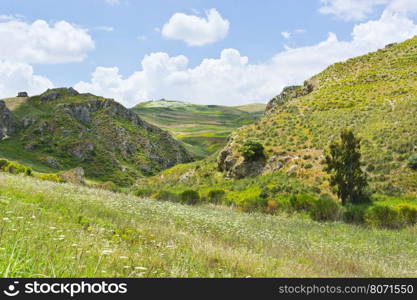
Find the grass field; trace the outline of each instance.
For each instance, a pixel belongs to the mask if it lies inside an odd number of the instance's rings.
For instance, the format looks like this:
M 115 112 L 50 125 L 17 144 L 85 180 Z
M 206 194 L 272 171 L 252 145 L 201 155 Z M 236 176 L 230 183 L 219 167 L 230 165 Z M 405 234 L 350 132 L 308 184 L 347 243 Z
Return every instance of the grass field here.
M 148 122 L 171 132 L 174 137 L 184 142 L 188 150 L 198 158 L 203 158 L 213 153 L 223 147 L 227 143 L 227 138 L 233 130 L 245 125 L 251 124 L 261 117 L 265 109 L 266 104 L 252 104 L 234 107 L 213 105 L 199 105 L 179 101 L 163 100 L 143 102 L 131 109 L 135 112 L 142 118 Z
M 40 181 L 30 177 L 15 176 L 0 172 L 0 276 L 5 277 L 231 277 L 340 276 L 417 277 L 417 226 L 398 231 L 382 230 L 337 223 L 317 223 L 303 216 L 269 215 L 256 213 L 246 214 L 233 209 L 220 206 L 184 206 L 176 203 L 162 202 L 78 186 Z

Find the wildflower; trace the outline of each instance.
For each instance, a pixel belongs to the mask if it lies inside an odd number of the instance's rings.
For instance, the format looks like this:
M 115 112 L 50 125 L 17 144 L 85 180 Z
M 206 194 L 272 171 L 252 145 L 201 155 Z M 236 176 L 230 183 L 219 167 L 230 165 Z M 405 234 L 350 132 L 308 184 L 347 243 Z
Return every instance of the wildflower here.
M 128 259 L 128 257 L 126 256 L 121 256 L 118 258 L 123 259 Z
M 145 267 L 138 266 L 134 268 L 137 270 L 147 270 L 147 268 Z
M 10 222 L 10 219 L 6 217 L 4 217 L 3 220 L 4 221 L 8 222 L 9 220 Z
M 106 249 L 102 251 L 102 255 L 108 255 L 113 253 L 113 250 L 107 249 Z

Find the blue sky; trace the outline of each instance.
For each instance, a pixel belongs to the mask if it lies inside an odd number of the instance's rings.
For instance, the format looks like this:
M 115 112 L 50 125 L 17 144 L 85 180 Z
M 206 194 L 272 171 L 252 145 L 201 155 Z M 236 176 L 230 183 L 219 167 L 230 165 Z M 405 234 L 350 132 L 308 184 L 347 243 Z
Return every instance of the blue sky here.
M 150 99 L 169 98 L 201 103 L 226 104 L 231 105 L 254 102 L 266 102 L 286 85 L 299 83 L 334 62 L 375 50 L 390 42 L 401 41 L 416 34 L 415 15 L 417 7 L 413 0 L 243 0 L 236 1 L 198 0 L 160 0 L 146 1 L 124 0 L 79 0 L 67 1 L 39 0 L 35 1 L 15 0 L 1 0 L 0 5 L 0 37 L 7 45 L 6 50 L 0 50 L 0 73 L 5 80 L 0 85 L 0 97 L 12 96 L 19 90 L 27 90 L 31 93 L 38 93 L 47 87 L 60 86 L 74 86 L 78 89 L 114 98 L 128 106 Z

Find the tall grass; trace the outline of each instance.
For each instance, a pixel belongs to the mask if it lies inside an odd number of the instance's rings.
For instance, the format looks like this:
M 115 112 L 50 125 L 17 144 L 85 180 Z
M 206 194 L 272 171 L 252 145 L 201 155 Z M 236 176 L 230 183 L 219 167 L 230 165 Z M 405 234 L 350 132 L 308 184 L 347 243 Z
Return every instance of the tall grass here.
M 275 216 L 257 213 L 247 214 L 223 206 L 203 205 L 195 207 L 168 202 L 162 202 L 73 185 L 41 181 L 31 177 L 15 176 L 1 173 L 0 178 L 0 275 L 4 277 L 167 277 L 214 277 L 349 276 L 396 276 L 417 276 L 417 227 L 412 227 L 399 231 L 373 229 L 338 223 L 317 223 L 301 215 L 291 216 L 281 215 Z

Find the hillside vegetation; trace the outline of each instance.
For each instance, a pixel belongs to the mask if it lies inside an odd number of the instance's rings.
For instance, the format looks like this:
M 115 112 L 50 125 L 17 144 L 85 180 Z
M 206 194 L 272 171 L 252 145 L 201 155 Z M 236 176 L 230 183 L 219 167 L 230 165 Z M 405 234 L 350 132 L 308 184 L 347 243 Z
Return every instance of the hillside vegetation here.
M 282 93 L 271 100 L 262 119 L 254 124 L 242 127 L 232 133 L 227 144 L 221 151 L 202 161 L 176 166 L 153 177 L 137 183 L 137 193 L 148 195 L 158 198 L 169 197 L 176 199 L 185 191 L 192 189 L 198 193 L 201 201 L 219 202 L 238 206 L 246 210 L 259 209 L 266 212 L 307 210 L 316 218 L 323 218 L 313 214 L 317 210 L 325 210 L 328 218 L 394 227 L 398 226 L 402 208 L 396 205 L 412 205 L 411 211 L 416 211 L 417 176 L 417 37 L 398 44 L 390 45 L 376 52 L 335 64 L 305 82 L 303 86 L 286 87 Z M 370 204 L 339 209 L 341 205 L 329 199 L 336 200 L 335 191 L 329 184 L 328 175 L 324 170 L 325 151 L 333 140 L 337 140 L 343 128 L 351 128 L 357 137 L 361 137 L 362 168 L 367 174 L 370 187 L 368 193 L 373 193 Z M 244 158 L 248 141 L 262 144 L 265 153 L 253 159 Z
M 172 133 L 174 137 L 182 141 L 193 154 L 198 158 L 203 158 L 213 153 L 223 147 L 227 143 L 227 138 L 233 130 L 245 125 L 253 123 L 260 118 L 265 109 L 266 104 L 252 104 L 234 107 L 213 105 L 200 105 L 177 101 L 160 100 L 140 103 L 131 109 L 148 122 Z
M 8 111 L 3 107 L 4 112 L 0 114 L 0 122 L 7 123 L 8 131 L 0 142 L 0 156 L 23 164 L 41 172 L 57 172 L 77 167 L 83 167 L 87 177 L 100 181 L 111 181 L 121 185 L 128 185 L 132 183 L 139 177 L 150 175 L 179 163 L 190 162 L 191 157 L 181 143 L 177 142 L 169 133 L 144 121 L 134 113 L 113 100 L 95 96 L 91 94 L 80 94 L 72 88 L 52 89 L 38 96 L 27 98 L 15 98 L 6 100 L 5 104 L 12 112 Z
M 290 277 L 294 276 L 309 277 L 416 277 L 417 236 L 416 227 L 395 231 L 365 228 L 338 223 L 317 223 L 302 216 L 274 216 L 256 213 L 248 214 L 224 207 L 211 205 L 189 206 L 167 202 L 162 202 L 73 185 L 39 181 L 31 177 L 13 176 L 0 172 L 0 276 L 5 277 Z

